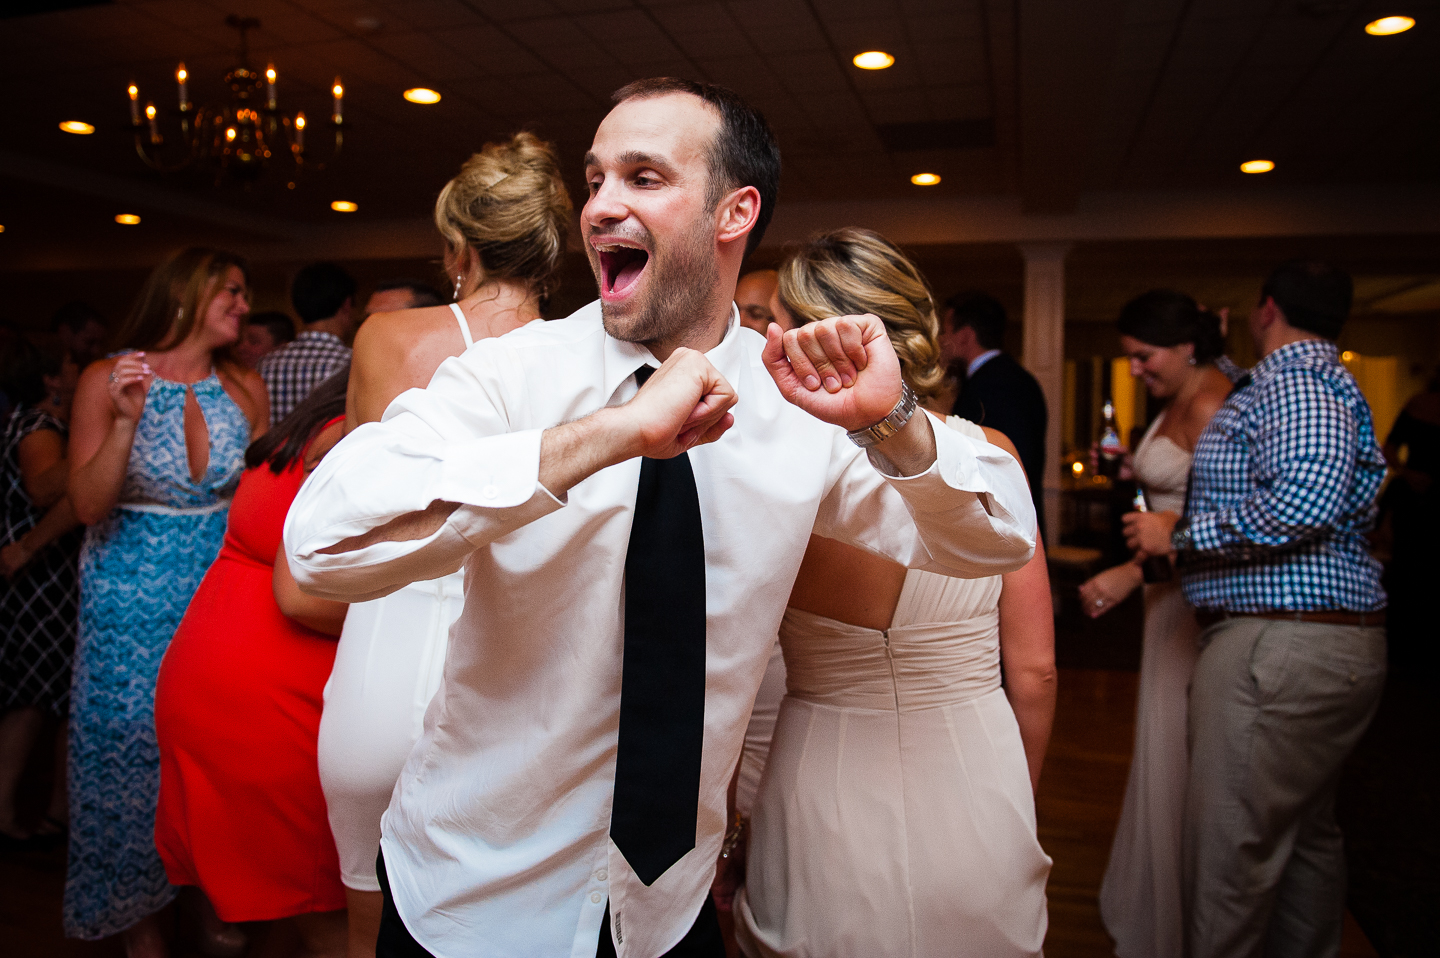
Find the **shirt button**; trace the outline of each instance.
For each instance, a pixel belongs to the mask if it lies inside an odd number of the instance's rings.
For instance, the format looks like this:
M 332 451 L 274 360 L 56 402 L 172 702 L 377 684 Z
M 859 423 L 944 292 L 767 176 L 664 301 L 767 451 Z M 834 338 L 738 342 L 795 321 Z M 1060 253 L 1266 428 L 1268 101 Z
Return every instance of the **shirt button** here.
M 593 892 L 590 897 L 591 903 L 599 904 L 602 899 L 601 893 L 597 892 Z
M 486 485 L 481 491 L 482 496 L 487 499 L 494 499 L 498 494 L 498 490 L 496 486 L 492 485 Z
M 598 881 L 606 881 L 608 878 L 608 871 L 602 868 L 596 872 L 595 877 Z

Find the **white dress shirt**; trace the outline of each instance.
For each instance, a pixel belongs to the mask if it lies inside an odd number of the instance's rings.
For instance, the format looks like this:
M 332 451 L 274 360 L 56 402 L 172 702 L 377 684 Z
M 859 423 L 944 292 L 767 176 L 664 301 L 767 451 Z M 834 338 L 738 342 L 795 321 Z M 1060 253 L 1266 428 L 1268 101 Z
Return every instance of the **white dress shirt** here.
M 647 349 L 606 335 L 597 301 L 565 320 L 533 323 L 443 362 L 428 388 L 398 396 L 379 423 L 363 425 L 334 448 L 305 483 L 286 520 L 285 541 L 296 576 L 307 591 L 346 601 L 366 600 L 465 566 L 467 602 L 452 631 L 442 687 L 428 708 L 422 737 L 407 760 L 383 823 L 383 853 L 396 906 L 413 938 L 438 957 L 594 955 L 607 901 L 620 957 L 647 958 L 663 954 L 689 931 L 708 893 L 725 827 L 725 794 L 742 746 L 746 721 L 811 531 L 845 541 L 917 568 L 974 578 L 1020 567 L 1033 552 L 1035 520 L 1025 476 L 1006 452 L 948 429 L 935 429 L 938 459 L 927 472 L 910 478 L 884 478 L 842 431 L 785 402 L 760 360 L 763 339 L 732 316 L 726 335 L 706 356 L 738 392 L 734 426 L 717 442 L 691 449 L 705 541 L 707 633 L 704 747 L 695 848 L 646 888 L 608 837 L 619 722 L 623 636 L 623 574 L 641 459 L 600 470 L 557 499 L 537 481 L 542 430 L 635 396 L 634 370 L 655 361 Z M 440 530 L 423 540 L 382 543 L 335 556 L 317 551 L 439 500 L 462 503 Z
M 977 370 L 992 359 L 1001 354 L 1002 350 L 998 349 L 990 349 L 982 353 L 968 363 L 966 372 L 967 378 L 973 377 Z

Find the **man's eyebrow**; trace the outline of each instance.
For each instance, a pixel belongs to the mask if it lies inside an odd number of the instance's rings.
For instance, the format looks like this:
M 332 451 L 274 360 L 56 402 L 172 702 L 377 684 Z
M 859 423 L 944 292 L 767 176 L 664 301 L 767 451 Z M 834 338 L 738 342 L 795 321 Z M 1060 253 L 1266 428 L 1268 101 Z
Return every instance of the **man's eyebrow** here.
M 618 164 L 626 166 L 648 166 L 667 176 L 674 176 L 675 169 L 671 162 L 663 157 L 646 153 L 642 151 L 630 150 L 620 154 L 615 158 Z M 585 153 L 584 164 L 586 169 L 602 165 L 600 158 L 592 151 Z

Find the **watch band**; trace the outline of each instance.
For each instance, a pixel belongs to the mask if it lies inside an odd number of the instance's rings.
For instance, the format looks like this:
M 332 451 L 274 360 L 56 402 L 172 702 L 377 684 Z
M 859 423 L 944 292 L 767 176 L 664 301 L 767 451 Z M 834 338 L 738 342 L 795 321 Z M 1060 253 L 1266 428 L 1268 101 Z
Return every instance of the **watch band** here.
M 918 400 L 916 395 L 907 383 L 902 383 L 902 396 L 892 411 L 880 421 L 863 429 L 847 432 L 847 437 L 859 447 L 869 448 L 893 436 L 905 426 L 912 417 L 918 405 Z
M 1185 553 L 1193 549 L 1193 535 L 1191 531 L 1188 518 L 1182 518 L 1172 531 L 1171 540 L 1171 546 L 1178 553 Z

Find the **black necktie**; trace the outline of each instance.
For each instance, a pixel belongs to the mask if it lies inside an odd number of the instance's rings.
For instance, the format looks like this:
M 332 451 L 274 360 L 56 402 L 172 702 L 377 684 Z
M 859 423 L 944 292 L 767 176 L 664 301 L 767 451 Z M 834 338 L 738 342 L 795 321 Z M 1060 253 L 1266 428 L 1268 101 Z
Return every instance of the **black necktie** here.
M 643 459 L 625 567 L 625 625 L 619 737 L 610 835 L 637 876 L 647 887 L 695 845 L 703 739 L 706 639 L 704 543 L 698 497 L 688 453 L 667 460 Z M 644 365 L 634 375 L 642 387 L 654 369 Z

